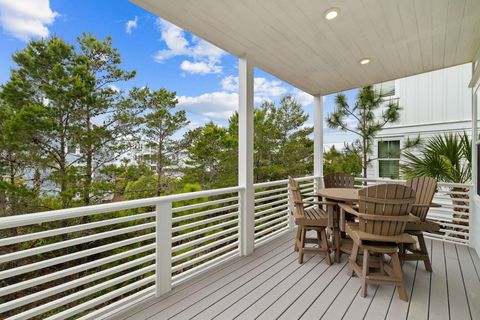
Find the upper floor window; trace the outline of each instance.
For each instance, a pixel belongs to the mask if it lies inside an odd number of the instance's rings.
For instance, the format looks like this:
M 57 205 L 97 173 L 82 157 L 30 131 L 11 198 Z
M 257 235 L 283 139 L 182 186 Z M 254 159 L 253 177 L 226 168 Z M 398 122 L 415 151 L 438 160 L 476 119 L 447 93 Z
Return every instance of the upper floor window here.
M 382 82 L 384 83 L 375 84 L 373 87 L 375 91 L 380 93 L 381 92 L 385 97 L 394 96 L 395 94 L 395 80 L 391 80 L 393 81 Z
M 378 176 L 382 178 L 386 178 L 397 179 L 399 176 L 400 150 L 400 140 L 392 140 L 390 141 L 378 141 L 378 154 L 379 172 Z

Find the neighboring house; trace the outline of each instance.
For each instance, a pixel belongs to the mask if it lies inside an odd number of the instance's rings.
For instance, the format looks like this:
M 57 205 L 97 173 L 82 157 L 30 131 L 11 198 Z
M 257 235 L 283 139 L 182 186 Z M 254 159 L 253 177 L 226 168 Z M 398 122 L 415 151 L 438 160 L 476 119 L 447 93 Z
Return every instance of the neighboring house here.
M 419 135 L 424 140 L 434 135 L 450 132 L 467 132 L 470 136 L 472 127 L 471 120 L 472 92 L 468 85 L 472 75 L 472 66 L 470 63 L 382 83 L 374 86 L 377 89 L 388 93 L 390 99 L 398 99 L 401 107 L 400 120 L 396 123 L 387 125 L 380 133 L 375 140 L 372 157 L 372 161 L 367 174 L 368 178 L 393 178 L 399 176 L 399 164 L 401 160 L 400 151 L 408 137 L 413 138 Z

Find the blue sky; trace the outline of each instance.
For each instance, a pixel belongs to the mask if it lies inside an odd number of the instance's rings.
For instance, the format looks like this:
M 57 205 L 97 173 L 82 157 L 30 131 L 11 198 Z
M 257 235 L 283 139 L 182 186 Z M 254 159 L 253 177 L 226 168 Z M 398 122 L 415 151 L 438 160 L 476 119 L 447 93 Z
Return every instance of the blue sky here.
M 134 86 L 148 86 L 154 89 L 162 87 L 176 92 L 179 100 L 179 108 L 185 109 L 191 122 L 190 129 L 209 121 L 213 121 L 221 125 L 226 125 L 228 117 L 237 107 L 238 98 L 236 84 L 238 58 L 225 52 L 134 5 L 126 0 L 51 0 L 26 0 L 20 1 L 0 0 L 0 84 L 8 80 L 10 67 L 14 67 L 10 56 L 16 51 L 24 48 L 29 39 L 56 35 L 72 43 L 83 32 L 90 32 L 100 38 L 111 35 L 114 45 L 122 55 L 122 64 L 125 69 L 137 71 L 137 77 L 127 83 L 120 83 L 115 86 L 125 91 Z M 311 124 L 312 108 L 310 96 L 286 83 L 281 81 L 259 69 L 255 69 L 255 101 L 257 105 L 265 100 L 278 101 L 284 94 L 292 94 L 303 105 L 310 118 L 307 124 Z M 343 141 L 350 141 L 352 136 L 325 128 L 325 143 L 343 145 Z M 334 94 L 326 97 L 325 116 L 333 109 Z M 352 101 L 357 91 L 351 89 L 347 95 Z

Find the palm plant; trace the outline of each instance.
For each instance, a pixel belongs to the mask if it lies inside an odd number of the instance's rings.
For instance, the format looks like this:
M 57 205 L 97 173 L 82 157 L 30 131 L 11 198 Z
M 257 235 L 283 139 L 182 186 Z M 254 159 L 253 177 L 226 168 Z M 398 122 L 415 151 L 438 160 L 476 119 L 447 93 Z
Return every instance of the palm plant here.
M 428 140 L 418 155 L 407 150 L 403 155 L 406 160 L 401 166 L 402 171 L 407 179 L 417 176 L 430 176 L 440 181 L 454 183 L 466 183 L 470 182 L 472 175 L 471 171 L 472 163 L 472 149 L 471 140 L 465 132 L 462 134 L 454 133 L 447 133 L 443 135 L 438 135 L 433 137 Z M 455 211 L 460 213 L 454 214 L 454 218 L 468 219 L 468 202 L 462 199 L 468 199 L 468 189 L 460 187 L 453 187 L 449 194 L 455 207 Z M 456 222 L 452 222 L 461 225 L 468 225 L 468 222 Z
M 411 178 L 417 176 L 430 176 L 440 181 L 454 183 L 468 183 L 471 179 L 471 158 L 472 152 L 470 139 L 465 132 L 462 134 L 447 133 L 443 135 L 438 135 L 433 137 L 428 140 L 419 154 L 407 150 L 403 155 L 406 160 L 401 166 L 402 171 L 406 178 Z

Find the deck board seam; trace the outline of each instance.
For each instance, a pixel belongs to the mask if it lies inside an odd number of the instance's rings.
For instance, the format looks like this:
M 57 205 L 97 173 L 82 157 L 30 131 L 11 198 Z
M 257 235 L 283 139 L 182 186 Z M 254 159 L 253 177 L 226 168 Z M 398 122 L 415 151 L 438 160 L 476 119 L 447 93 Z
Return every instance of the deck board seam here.
M 319 319 L 320 320 L 321 320 L 328 311 L 332 305 L 336 300 L 340 294 L 345 288 L 348 283 L 352 280 L 353 276 L 350 276 L 347 281 L 346 281 L 342 287 L 337 293 L 334 298 L 330 303 L 323 313 L 322 314 Z
M 290 249 L 287 247 L 276 255 L 270 258 L 259 265 L 251 269 L 237 277 L 233 279 L 224 285 L 227 285 L 239 279 L 245 275 L 245 274 L 266 263 L 270 260 L 274 258 L 279 256 L 281 254 Z M 206 296 L 205 296 L 198 300 L 192 304 L 168 318 L 168 319 L 172 319 L 173 318 L 179 314 L 185 311 L 196 304 L 208 297 Z M 248 281 L 235 288 L 235 289 L 223 297 L 225 297 L 229 295 L 233 292 L 254 279 L 258 276 L 258 275 Z M 277 263 L 286 259 L 294 254 L 295 253 L 291 253 L 280 259 Z M 210 293 L 211 294 L 218 292 L 218 291 L 223 289 L 224 288 L 219 288 Z M 204 309 L 200 312 L 202 312 L 207 309 Z M 198 313 L 194 315 L 194 316 L 198 315 Z M 211 305 L 207 307 L 207 308 L 211 306 Z
M 480 282 L 480 274 L 478 270 L 473 257 L 472 254 L 471 250 L 472 250 L 469 246 L 467 251 L 469 252 L 469 255 L 472 262 L 473 267 L 476 273 L 478 279 Z M 476 254 L 475 251 L 474 254 Z
M 432 279 L 432 275 L 433 271 L 431 271 L 429 277 L 429 284 L 428 299 L 427 318 L 428 319 L 430 319 L 430 315 L 431 299 L 431 295 Z M 430 261 L 433 261 L 433 242 L 434 241 L 430 240 L 430 248 L 429 255 Z
M 409 297 L 408 301 L 408 305 L 405 319 L 407 319 L 409 318 L 409 314 L 410 310 L 411 302 L 413 300 L 413 296 L 415 284 L 418 267 L 419 264 L 417 260 L 416 262 L 416 265 L 411 288 Z M 394 291 L 396 291 L 395 289 Z
M 303 312 L 300 316 L 299 318 L 300 320 L 303 316 L 312 306 L 324 292 L 329 286 L 337 277 L 340 273 L 346 267 L 347 263 L 345 262 L 344 262 L 342 267 L 335 275 L 327 284 L 323 289 L 317 296 Z
M 462 282 L 465 294 L 467 304 L 469 312 L 470 318 L 471 319 L 473 319 L 471 310 L 470 303 L 467 290 L 463 273 L 463 270 L 460 262 L 460 258 L 458 254 L 458 250 L 456 244 L 455 246 L 455 250 L 457 257 L 457 261 L 459 266 L 461 278 L 462 278 Z
M 286 294 L 299 282 L 317 267 L 323 260 L 323 259 L 315 265 L 315 267 L 311 269 L 300 278 L 297 282 L 297 283 L 292 284 L 289 288 L 270 304 L 258 315 L 254 318 L 257 319 L 267 310 L 280 299 Z M 327 269 L 328 271 L 328 266 L 319 276 L 320 277 Z M 248 308 L 243 311 L 245 312 Z M 315 280 L 319 278 L 317 276 L 317 278 Z M 304 293 L 302 291 L 302 293 L 300 295 Z M 238 317 L 240 314 L 237 316 Z
M 341 318 L 343 320 L 345 317 L 348 311 L 355 300 L 359 294 L 360 290 L 361 290 L 361 286 L 358 287 L 360 288 L 358 288 L 356 293 L 353 297 L 349 304 L 345 310 Z
M 377 285 L 374 293 L 371 300 L 370 301 L 367 308 L 366 307 L 365 313 L 362 318 L 363 320 L 366 319 L 366 315 L 367 315 L 369 310 L 372 303 L 375 298 L 377 292 L 379 288 L 379 285 Z
M 451 316 L 450 299 L 449 289 L 448 280 L 448 272 L 446 259 L 445 248 L 445 243 L 442 243 L 443 251 L 444 264 L 445 272 L 445 278 L 447 293 L 447 302 L 449 317 L 450 320 L 452 315 Z
M 312 287 L 315 282 L 328 270 L 333 266 L 329 266 L 319 274 L 301 293 L 290 303 L 288 307 L 283 310 L 281 314 L 280 313 L 276 319 L 279 319 L 303 294 L 311 287 Z M 265 310 L 264 310 L 265 312 L 268 308 Z M 270 304 L 269 308 L 271 306 Z
M 301 267 L 305 265 L 303 264 L 297 268 L 280 281 L 274 286 L 262 295 L 257 301 L 261 299 L 268 294 L 273 291 L 276 287 L 282 283 L 294 273 L 301 268 Z M 312 268 L 305 274 L 299 279 L 301 279 L 317 266 L 325 260 L 324 256 L 322 259 L 317 262 L 313 268 Z M 256 303 L 256 300 L 255 302 L 246 307 L 241 313 L 237 314 L 234 318 L 235 319 L 237 318 Z M 312 256 L 306 262 L 310 261 L 314 257 Z M 293 285 L 288 288 L 285 292 L 287 292 L 295 283 Z M 243 299 L 245 296 L 241 298 Z
M 207 273 L 204 277 L 200 277 L 197 281 L 190 283 L 184 287 L 181 288 L 170 294 L 166 295 L 159 300 L 155 299 L 152 303 L 136 312 L 139 313 L 154 306 L 155 305 L 160 303 L 166 299 L 175 295 L 181 292 L 198 283 L 207 279 L 213 275 Z M 270 247 L 277 248 L 285 244 L 293 239 L 294 237 L 291 233 L 286 235 L 279 236 L 279 240 L 282 241 L 281 244 L 274 245 L 273 241 L 267 245 L 263 249 Z M 216 271 L 220 271 L 232 266 L 237 263 L 241 262 L 243 257 L 238 257 L 220 268 Z M 245 266 L 255 261 L 253 259 L 252 261 L 248 261 L 241 265 L 237 268 L 231 271 L 233 272 L 236 271 Z M 211 284 L 206 284 L 206 285 L 192 293 L 193 294 L 201 290 L 210 285 Z M 127 319 L 133 316 L 128 314 L 122 319 Z M 159 311 L 160 312 L 171 306 L 176 303 L 174 303 Z M 225 277 L 230 276 L 228 274 L 220 278 L 221 279 Z M 285 239 L 280 239 L 284 237 Z
M 256 287 L 252 289 L 248 292 L 242 296 L 240 297 L 233 303 L 226 308 L 222 310 L 211 319 L 216 319 L 219 315 L 229 308 L 234 304 L 238 302 L 244 298 L 253 291 L 257 289 L 257 288 L 276 276 L 276 274 L 274 273 L 262 282 Z M 238 287 L 233 291 L 226 295 L 222 297 L 222 299 L 240 288 L 246 284 L 251 281 L 257 277 L 255 277 Z M 194 316 L 194 317 L 201 313 L 220 301 L 222 300 L 220 299 L 195 315 Z M 297 258 L 295 258 L 284 268 L 286 268 L 290 265 L 296 262 Z M 298 267 L 289 274 L 285 277 L 287 277 L 297 270 L 301 265 Z M 304 262 L 307 262 L 313 258 L 313 256 L 311 256 Z M 292 255 L 296 253 L 292 253 L 291 255 Z M 285 278 L 281 280 L 283 281 Z

